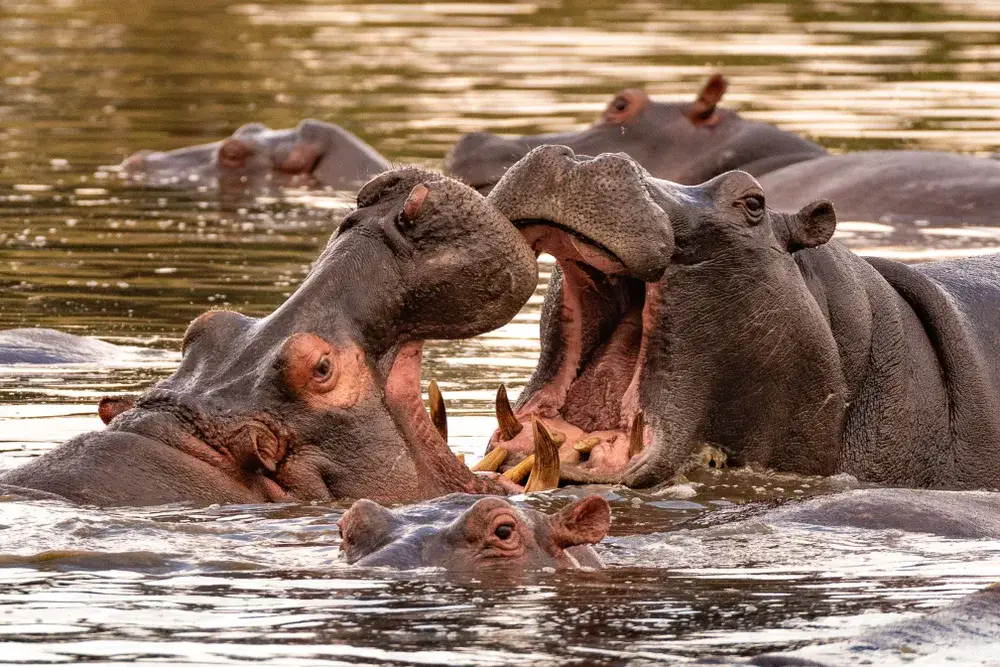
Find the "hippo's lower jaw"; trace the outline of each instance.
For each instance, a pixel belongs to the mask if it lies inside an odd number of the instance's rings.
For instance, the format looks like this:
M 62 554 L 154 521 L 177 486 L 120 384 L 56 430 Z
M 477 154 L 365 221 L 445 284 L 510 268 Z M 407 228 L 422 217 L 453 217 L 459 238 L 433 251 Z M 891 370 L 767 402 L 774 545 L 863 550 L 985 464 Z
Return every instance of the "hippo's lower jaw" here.
M 554 449 L 540 454 L 522 477 L 514 480 L 485 471 L 475 474 L 447 446 L 447 419 L 443 399 L 435 384 L 430 393 L 430 413 L 421 398 L 421 365 L 423 341 L 412 341 L 405 344 L 397 351 L 385 388 L 385 398 L 396 427 L 410 448 L 414 459 L 423 469 L 419 471 L 421 478 L 435 480 L 439 488 L 426 494 L 426 499 L 453 492 L 506 495 L 543 490 L 557 486 L 560 474 L 558 458 Z M 527 476 L 524 486 L 518 484 Z
M 551 223 L 533 221 L 516 224 L 537 253 L 544 252 L 556 257 L 562 280 L 551 283 L 550 290 L 558 286 L 561 299 L 548 298 L 546 305 L 558 303 L 558 312 L 542 313 L 561 340 L 548 342 L 556 354 L 544 355 L 515 412 L 507 400 L 505 390 L 498 394 L 497 415 L 500 427 L 491 439 L 488 450 L 503 448 L 511 453 L 505 464 L 508 468 L 536 450 L 531 425 L 533 417 L 545 425 L 558 446 L 562 481 L 581 483 L 616 483 L 652 438 L 639 403 L 639 385 L 647 347 L 647 335 L 655 318 L 657 283 L 645 283 L 630 274 L 619 259 L 597 243 Z

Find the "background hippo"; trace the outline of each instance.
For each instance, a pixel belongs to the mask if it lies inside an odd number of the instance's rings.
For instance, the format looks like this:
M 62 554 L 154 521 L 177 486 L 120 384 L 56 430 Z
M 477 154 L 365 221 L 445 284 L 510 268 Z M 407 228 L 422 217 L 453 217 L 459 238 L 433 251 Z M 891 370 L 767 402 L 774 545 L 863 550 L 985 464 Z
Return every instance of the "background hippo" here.
M 448 172 L 486 193 L 509 167 L 535 147 L 547 144 L 567 145 L 579 154 L 594 155 L 610 152 L 623 152 L 634 158 L 654 176 L 683 184 L 697 184 L 736 168 L 756 176 L 768 194 L 769 205 L 776 210 L 796 210 L 818 197 L 832 200 L 841 219 L 890 222 L 926 221 L 932 224 L 959 223 L 994 226 L 1000 222 L 994 214 L 1000 204 L 1000 161 L 932 151 L 866 151 L 841 155 L 828 155 L 824 147 L 765 123 L 746 120 L 735 112 L 718 106 L 728 85 L 720 74 L 710 78 L 693 103 L 665 103 L 652 101 L 642 90 L 630 89 L 618 93 L 595 124 L 579 132 L 505 138 L 485 133 L 466 134 L 452 149 L 446 162 Z
M 515 505 L 505 498 L 452 494 L 429 502 L 391 510 L 369 500 L 358 500 L 338 522 L 342 537 L 341 550 L 349 563 L 365 566 L 385 566 L 404 569 L 437 567 L 452 571 L 493 572 L 500 570 L 511 572 L 542 568 L 573 569 L 584 567 L 601 568 L 601 561 L 591 546 L 604 538 L 610 525 L 610 506 L 599 495 L 589 495 L 551 515 L 526 507 Z
M 336 125 L 306 118 L 294 129 L 272 130 L 257 122 L 242 126 L 229 138 L 223 141 L 164 152 L 142 151 L 127 158 L 121 165 L 122 171 L 129 177 L 154 185 L 259 186 L 272 181 L 276 184 L 315 185 L 343 188 L 359 185 L 374 176 L 390 169 L 389 163 L 370 146 L 356 136 Z
M 420 394 L 420 364 L 424 338 L 468 338 L 512 319 L 534 290 L 538 271 L 530 250 L 509 222 L 472 189 L 434 173 L 410 168 L 387 173 L 368 183 L 357 196 L 358 209 L 346 217 L 299 289 L 273 313 L 260 320 L 223 310 L 207 312 L 192 322 L 183 338 L 183 358 L 176 372 L 134 401 L 107 405 L 108 429 L 75 438 L 48 454 L 0 475 L 0 487 L 24 487 L 91 504 L 156 504 L 180 501 L 231 503 L 369 497 L 384 501 L 417 500 L 456 491 L 504 491 L 504 486 L 473 474 L 451 453 L 426 412 Z
M 540 362 L 513 411 L 500 400 L 503 419 L 490 445 L 523 454 L 532 448 L 520 425 L 534 416 L 562 439 L 561 458 L 565 479 L 649 486 L 667 480 L 694 449 L 706 442 L 726 452 L 730 464 L 759 464 L 785 471 L 823 475 L 846 471 L 862 480 L 896 485 L 975 488 L 1000 486 L 1000 348 L 1000 256 L 909 266 L 881 259 L 864 260 L 830 239 L 837 222 L 830 202 L 817 201 L 790 215 L 769 210 L 760 183 L 744 172 L 731 172 L 699 186 L 683 186 L 653 178 L 623 154 L 579 159 L 566 147 L 541 147 L 512 168 L 490 194 L 490 200 L 522 230 L 533 229 L 534 249 L 554 254 L 559 263 L 543 307 Z M 660 213 L 646 218 L 651 226 L 669 224 L 675 245 L 661 280 L 645 283 L 607 257 L 615 251 L 587 242 L 586 220 L 599 229 L 605 221 L 628 214 L 603 193 L 645 189 Z M 648 211 L 650 202 L 639 198 L 632 211 Z
M 160 350 L 112 344 L 95 338 L 75 335 L 48 328 L 20 328 L 0 331 L 0 365 L 17 364 L 64 364 L 87 363 L 114 364 L 133 363 L 138 360 L 167 360 L 173 355 Z

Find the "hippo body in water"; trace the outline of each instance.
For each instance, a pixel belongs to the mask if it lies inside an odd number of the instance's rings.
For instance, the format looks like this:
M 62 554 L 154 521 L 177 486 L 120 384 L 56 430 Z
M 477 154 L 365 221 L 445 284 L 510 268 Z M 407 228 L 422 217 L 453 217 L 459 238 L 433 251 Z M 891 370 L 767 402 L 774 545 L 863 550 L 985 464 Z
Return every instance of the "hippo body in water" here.
M 186 501 L 201 503 L 247 503 L 369 497 L 385 502 L 418 500 L 457 491 L 505 493 L 505 485 L 472 473 L 453 455 L 434 426 L 421 400 L 420 369 L 423 341 L 428 338 L 467 338 L 509 322 L 533 292 L 538 278 L 533 254 L 515 229 L 480 194 L 457 182 L 417 168 L 384 173 L 359 191 L 356 210 L 347 216 L 300 287 L 273 314 L 259 320 L 224 310 L 210 311 L 193 320 L 184 337 L 178 370 L 135 400 L 106 406 L 107 429 L 78 436 L 42 457 L 0 474 L 0 490 L 52 493 L 72 501 L 101 505 L 147 505 Z
M 993 665 L 1000 645 L 1000 584 L 995 584 L 916 618 L 907 619 L 870 629 L 849 640 L 817 644 L 787 652 L 761 655 L 746 661 L 707 662 L 706 664 L 730 667 L 749 665 L 757 667 L 837 667 L 849 665 Z
M 536 252 L 550 252 L 558 261 L 542 310 L 540 361 L 514 408 L 498 399 L 500 426 L 489 446 L 514 452 L 510 464 L 533 447 L 523 424 L 535 417 L 565 441 L 560 448 L 564 481 L 617 482 L 641 488 L 666 482 L 695 449 L 708 443 L 728 454 L 730 465 L 756 464 L 791 472 L 822 475 L 846 472 L 861 480 L 893 485 L 962 489 L 1000 487 L 1000 255 L 911 266 L 882 259 L 862 259 L 831 239 L 836 221 L 831 203 L 817 200 L 793 215 L 771 211 L 760 183 L 744 172 L 731 172 L 699 186 L 683 186 L 653 178 L 624 154 L 579 158 L 566 147 L 538 147 L 503 177 L 488 199 L 531 240 Z M 656 229 L 667 225 L 673 237 L 669 263 L 661 279 L 644 281 L 617 260 L 614 249 L 588 235 L 587 228 L 650 209 L 652 201 L 659 213 L 642 215 L 650 231 L 637 237 L 620 228 L 618 247 L 641 243 Z M 631 206 L 615 198 L 623 191 L 644 192 Z
M 164 152 L 142 151 L 127 158 L 121 165 L 121 170 L 127 177 L 152 185 L 202 186 L 227 188 L 258 188 L 265 185 L 311 185 L 344 188 L 356 187 L 374 176 L 390 169 L 389 163 L 370 146 L 356 136 L 336 125 L 308 119 L 293 129 L 272 130 L 259 123 L 243 125 L 227 140 Z
M 593 155 L 620 151 L 634 158 L 655 177 L 683 184 L 699 184 L 735 168 L 754 175 L 768 194 L 770 207 L 793 212 L 818 197 L 832 200 L 841 220 L 876 221 L 892 224 L 925 221 L 931 224 L 965 224 L 994 226 L 1000 223 L 995 213 L 1000 207 L 1000 161 L 933 151 L 866 151 L 832 156 L 819 145 L 774 126 L 745 119 L 735 112 L 718 106 L 726 87 L 725 79 L 717 75 L 710 79 L 693 103 L 664 103 L 651 101 L 642 90 L 626 90 L 617 94 L 595 125 L 579 132 L 525 136 L 509 139 L 485 133 L 466 134 L 451 151 L 446 162 L 447 171 L 480 190 L 487 193 L 509 167 L 535 147 L 547 144 L 566 145 L 579 154 Z
M 551 515 L 526 507 L 514 505 L 505 498 L 464 494 L 452 494 L 426 503 L 389 510 L 370 500 L 358 500 L 338 522 L 342 538 L 341 549 L 348 563 L 364 566 L 381 566 L 405 569 L 436 567 L 452 571 L 479 572 L 520 572 L 527 569 L 552 568 L 556 569 L 601 568 L 603 563 L 590 545 L 600 542 L 610 526 L 610 507 L 604 499 L 596 495 L 588 496 Z
M 113 344 L 94 338 L 75 335 L 47 328 L 21 328 L 0 331 L 0 365 L 25 364 L 69 364 L 92 363 L 120 365 L 144 360 L 157 361 L 169 358 L 169 354 L 159 350 Z

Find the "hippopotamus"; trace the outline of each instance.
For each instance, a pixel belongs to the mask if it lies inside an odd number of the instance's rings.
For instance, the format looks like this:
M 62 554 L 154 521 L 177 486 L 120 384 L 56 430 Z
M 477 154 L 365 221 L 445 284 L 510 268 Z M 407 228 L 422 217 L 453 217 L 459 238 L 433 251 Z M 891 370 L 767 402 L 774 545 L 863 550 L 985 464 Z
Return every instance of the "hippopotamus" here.
M 100 505 L 151 505 L 175 502 L 246 503 L 323 500 L 367 497 L 383 502 L 416 501 L 453 492 L 507 493 L 511 485 L 470 471 L 448 448 L 421 401 L 420 366 L 424 339 L 468 338 L 507 323 L 531 296 L 538 281 L 534 254 L 512 225 L 478 193 L 458 182 L 421 169 L 401 169 L 377 176 L 357 193 L 357 209 L 346 216 L 299 288 L 271 314 L 258 320 L 229 310 L 211 310 L 192 321 L 182 339 L 182 360 L 174 373 L 135 399 L 106 405 L 106 429 L 78 436 L 39 458 L 0 474 L 0 487 L 16 493 L 18 488 L 53 494 L 71 501 Z
M 203 185 L 211 187 L 255 187 L 264 184 L 310 186 L 328 186 L 341 189 L 358 186 L 372 177 L 390 169 L 389 162 L 358 137 L 336 125 L 306 118 L 294 129 L 272 130 L 258 122 L 242 126 L 230 137 L 222 141 L 163 152 L 145 150 L 134 154 L 121 163 L 120 169 L 126 177 L 153 185 Z
M 48 328 L 21 328 L 0 331 L 0 365 L 27 364 L 78 364 L 83 363 L 122 364 L 133 363 L 137 360 L 155 361 L 168 359 L 173 355 L 160 350 L 112 344 L 92 337 L 80 336 Z
M 762 667 L 833 667 L 838 665 L 877 664 L 941 664 L 982 665 L 995 664 L 993 657 L 1000 642 L 1000 584 L 995 584 L 918 617 L 899 621 L 867 630 L 849 640 L 813 645 L 787 652 L 761 655 L 744 662 L 726 661 L 726 665 L 747 664 Z
M 794 213 L 776 212 L 768 206 L 764 188 L 748 172 L 732 171 L 695 187 L 656 179 L 623 153 L 582 158 L 565 146 L 538 147 L 504 175 L 488 199 L 519 228 L 537 252 L 551 253 L 558 261 L 542 307 L 539 362 L 514 407 L 501 395 L 496 405 L 500 426 L 487 448 L 508 450 L 508 465 L 532 450 L 524 425 L 530 418 L 541 422 L 559 442 L 563 481 L 619 483 L 646 488 L 666 481 L 696 448 L 709 444 L 726 453 L 729 465 L 753 464 L 803 474 L 848 473 L 864 481 L 896 486 L 966 489 L 1000 487 L 1000 255 L 911 266 L 879 258 L 863 259 L 832 240 L 837 217 L 830 201 L 816 200 Z M 646 279 L 619 261 L 616 249 L 647 243 L 654 237 L 660 252 L 669 253 L 669 263 L 659 279 Z M 633 226 L 618 225 L 614 247 L 603 227 L 624 218 Z
M 526 506 L 519 506 L 502 497 L 456 493 L 421 504 L 388 509 L 368 499 L 357 500 L 338 522 L 342 540 L 340 548 L 347 562 L 361 566 L 378 566 L 406 569 L 433 567 L 453 571 L 480 573 L 501 571 L 518 573 L 525 570 L 547 568 L 557 569 L 602 568 L 602 562 L 592 547 L 604 538 L 610 525 L 610 506 L 600 495 L 589 495 L 550 515 Z
M 446 160 L 446 171 L 487 193 L 508 168 L 536 147 L 548 144 L 565 145 L 584 155 L 623 151 L 635 159 L 655 177 L 689 185 L 699 184 L 728 171 L 739 169 L 754 175 L 768 194 L 769 205 L 776 210 L 796 211 L 813 199 L 826 198 L 833 202 L 841 219 L 890 223 L 966 224 L 988 226 L 1000 224 L 995 212 L 1000 204 L 1000 161 L 942 152 L 905 150 L 864 151 L 832 156 L 818 144 L 765 123 L 745 119 L 736 112 L 719 106 L 728 84 L 722 75 L 713 75 L 692 102 L 665 103 L 651 100 L 642 90 L 630 89 L 617 93 L 594 125 L 581 131 L 507 138 L 485 133 L 466 134 L 453 147 Z

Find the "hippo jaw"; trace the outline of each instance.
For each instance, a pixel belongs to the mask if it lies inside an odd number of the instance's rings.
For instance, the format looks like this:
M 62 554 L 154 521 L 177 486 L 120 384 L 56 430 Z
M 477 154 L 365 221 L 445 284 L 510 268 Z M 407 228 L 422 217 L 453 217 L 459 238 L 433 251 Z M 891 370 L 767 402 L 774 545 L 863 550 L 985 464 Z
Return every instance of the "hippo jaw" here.
M 633 160 L 621 155 L 603 155 L 597 158 L 578 157 L 567 147 L 546 146 L 534 150 L 506 174 L 489 197 L 511 219 L 536 253 L 552 254 L 558 264 L 542 314 L 542 354 L 537 368 L 514 410 L 507 401 L 505 392 L 498 396 L 497 413 L 501 427 L 490 440 L 489 450 L 504 449 L 512 453 L 507 465 L 534 450 L 533 433 L 523 427 L 536 418 L 548 428 L 559 446 L 562 481 L 614 482 L 651 438 L 640 407 L 639 392 L 649 333 L 656 318 L 657 284 L 673 253 L 673 240 L 669 217 L 650 195 L 645 183 L 647 175 Z
M 337 232 L 296 291 L 269 316 L 258 319 L 223 310 L 206 312 L 190 323 L 182 344 L 182 360 L 175 372 L 137 400 L 105 401 L 101 409 L 108 428 L 68 444 L 18 476 L 17 486 L 75 488 L 82 499 L 89 479 L 79 468 L 100 465 L 106 477 L 137 477 L 142 448 L 156 446 L 157 469 L 142 468 L 144 483 L 105 497 L 104 504 L 157 504 L 187 500 L 210 502 L 302 501 L 368 497 L 387 502 L 415 501 L 454 491 L 505 493 L 522 488 L 473 473 L 456 458 L 434 424 L 444 427 L 442 401 L 436 400 L 433 420 L 421 401 L 420 363 L 425 339 L 463 339 L 500 327 L 516 315 L 537 286 L 537 266 L 530 248 L 510 222 L 480 195 L 456 181 L 419 169 L 400 169 L 375 178 L 358 193 L 358 208 L 343 219 Z M 59 462 L 59 479 L 32 486 L 30 475 L 53 469 L 52 461 Z M 129 446 L 109 456 L 110 446 L 124 442 Z

